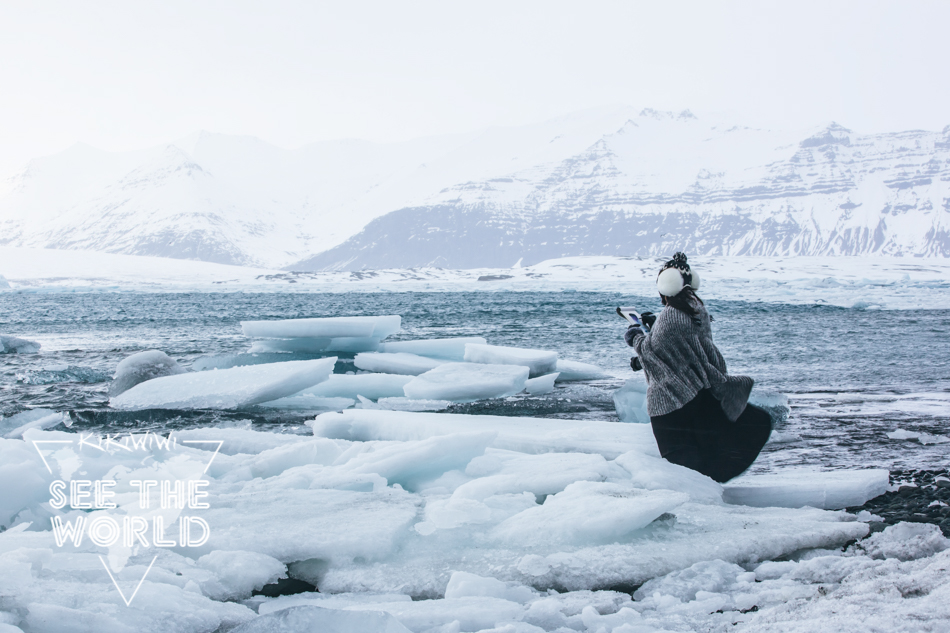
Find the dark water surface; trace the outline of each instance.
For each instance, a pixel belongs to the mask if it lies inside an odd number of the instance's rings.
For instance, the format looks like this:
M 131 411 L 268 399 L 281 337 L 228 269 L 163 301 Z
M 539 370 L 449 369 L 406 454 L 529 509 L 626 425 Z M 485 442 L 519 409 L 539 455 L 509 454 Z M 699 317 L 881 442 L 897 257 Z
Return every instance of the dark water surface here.
M 240 330 L 240 320 L 388 314 L 403 315 L 403 331 L 389 340 L 480 335 L 493 344 L 556 350 L 562 358 L 591 362 L 616 375 L 617 379 L 563 385 L 547 396 L 505 399 L 455 406 L 451 411 L 567 418 L 616 420 L 611 394 L 631 374 L 627 365 L 631 352 L 622 342 L 623 323 L 612 311 L 619 304 L 659 311 L 658 299 L 607 293 L 552 293 L 253 294 L 0 294 L 0 333 L 42 342 L 39 355 L 0 355 L 0 414 L 10 415 L 26 409 L 41 407 L 71 412 L 75 428 L 184 427 L 239 422 L 296 432 L 309 415 L 253 409 L 233 412 L 116 412 L 108 409 L 107 382 L 121 358 L 145 349 L 161 349 L 186 366 L 201 356 L 242 353 L 250 346 Z M 947 468 L 950 445 L 939 439 L 950 436 L 950 311 L 864 311 L 830 307 L 709 301 L 715 337 L 732 373 L 754 376 L 758 387 L 789 394 L 793 415 L 757 464 L 757 468 L 796 464 L 837 468 L 861 466 Z M 899 429 L 938 436 L 924 441 L 888 439 L 886 433 Z

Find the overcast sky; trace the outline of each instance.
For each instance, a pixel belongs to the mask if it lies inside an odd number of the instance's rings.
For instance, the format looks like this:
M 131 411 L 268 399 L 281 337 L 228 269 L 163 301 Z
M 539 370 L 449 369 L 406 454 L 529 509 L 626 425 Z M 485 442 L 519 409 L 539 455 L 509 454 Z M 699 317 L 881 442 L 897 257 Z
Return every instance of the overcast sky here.
M 805 127 L 833 120 L 862 133 L 949 125 L 950 2 L 802 2 L 549 1 L 328 2 L 167 0 L 148 2 L 67 1 L 63 2 L 4 2 L 0 7 L 0 175 L 29 158 L 59 151 L 78 141 L 113 150 L 147 147 L 201 130 L 254 135 L 288 148 L 314 141 L 347 137 L 384 141 L 537 121 L 585 108 L 619 104 L 706 113 L 728 113 L 741 122 L 774 127 Z

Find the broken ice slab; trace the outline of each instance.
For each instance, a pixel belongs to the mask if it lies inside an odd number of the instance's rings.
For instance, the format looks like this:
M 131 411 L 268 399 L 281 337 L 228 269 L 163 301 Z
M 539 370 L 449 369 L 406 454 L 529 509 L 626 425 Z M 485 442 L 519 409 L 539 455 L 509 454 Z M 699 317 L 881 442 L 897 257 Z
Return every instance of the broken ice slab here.
M 299 394 L 267 402 L 261 403 L 260 406 L 271 408 L 306 411 L 320 412 L 331 411 L 341 411 L 350 407 L 356 403 L 356 399 L 341 397 L 322 397 L 310 395 L 301 395 Z
M 110 399 L 110 405 L 116 409 L 135 410 L 160 408 L 165 409 L 230 409 L 267 402 L 292 395 L 327 379 L 337 359 L 333 357 L 324 359 L 245 366 L 228 369 L 193 372 L 157 378 L 140 383 L 121 394 Z
M 646 526 L 663 514 L 670 511 L 690 500 L 687 494 L 665 490 L 653 491 L 637 489 L 625 484 L 589 481 L 577 481 L 567 486 L 563 491 L 547 497 L 542 505 L 529 508 L 503 521 L 492 532 L 493 537 L 503 542 L 521 545 L 533 545 L 539 542 L 580 544 L 585 546 L 618 542 L 627 539 L 631 533 Z
M 487 343 L 486 339 L 479 337 L 456 337 L 458 338 L 426 339 L 380 343 L 379 352 L 395 353 L 404 352 L 428 357 L 461 362 L 464 358 L 466 344 L 479 344 L 483 345 Z
M 527 380 L 525 384 L 525 391 L 532 395 L 541 395 L 551 393 L 554 389 L 555 382 L 559 374 L 557 373 L 552 373 Z
M 557 371 L 557 353 L 548 351 L 500 346 L 476 344 L 466 344 L 465 349 L 464 360 L 473 363 L 522 366 L 529 368 L 529 377 L 536 377 Z
M 297 395 L 309 394 L 314 396 L 356 398 L 360 396 L 373 400 L 388 397 L 404 397 L 403 387 L 412 380 L 412 376 L 378 373 L 368 373 L 366 374 L 332 374 L 328 380 L 306 389 Z
M 793 508 L 810 507 L 829 510 L 858 506 L 886 492 L 889 482 L 889 471 L 884 469 L 820 472 L 816 471 L 789 469 L 761 475 L 742 475 L 724 486 L 723 500 L 731 504 L 758 507 L 778 507 Z
M 400 352 L 396 353 L 358 353 L 354 360 L 355 366 L 361 370 L 391 374 L 399 374 L 411 376 L 417 376 L 448 362 L 418 355 L 411 353 Z
M 616 411 L 621 422 L 649 424 L 651 421 L 647 409 L 646 399 L 647 387 L 646 381 L 639 377 L 635 377 L 627 380 L 623 387 L 614 392 L 613 397 Z
M 659 452 L 650 426 L 599 421 L 435 413 L 417 413 L 364 409 L 349 409 L 340 413 L 325 413 L 306 423 L 316 436 L 362 442 L 376 440 L 407 441 L 476 430 L 492 430 L 498 433 L 491 447 L 533 454 L 556 452 L 598 453 L 608 459 L 613 459 L 631 450 L 659 457 Z
M 577 361 L 557 359 L 556 369 L 559 374 L 557 382 L 588 380 L 593 380 L 611 377 L 606 372 L 594 365 Z
M 248 351 L 248 354 L 264 354 L 294 352 L 299 353 L 319 353 L 325 351 L 329 347 L 332 340 L 331 338 L 292 338 L 290 339 L 266 339 L 254 341 Z
M 249 338 L 291 339 L 296 338 L 386 338 L 401 329 L 401 317 L 397 315 L 363 316 L 254 321 L 245 321 L 241 323 L 244 334 Z
M 412 399 L 433 400 L 450 400 L 456 402 L 467 402 L 484 399 L 511 396 L 523 390 L 528 377 L 528 368 L 515 365 L 499 365 L 472 363 L 445 363 L 416 377 L 404 387 L 405 396 Z

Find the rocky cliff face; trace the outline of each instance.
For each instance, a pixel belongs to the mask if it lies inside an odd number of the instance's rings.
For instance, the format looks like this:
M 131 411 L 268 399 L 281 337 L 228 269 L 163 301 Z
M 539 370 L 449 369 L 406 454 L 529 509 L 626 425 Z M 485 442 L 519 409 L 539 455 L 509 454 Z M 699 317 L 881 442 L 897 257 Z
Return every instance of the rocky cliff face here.
M 950 129 L 861 136 L 835 123 L 802 132 L 766 131 L 699 119 L 691 114 L 614 109 L 584 113 L 536 125 L 387 145 L 350 141 L 317 144 L 297 150 L 282 150 L 252 138 L 204 134 L 167 146 L 120 155 L 78 146 L 59 155 L 37 160 L 7 184 L 9 193 L 0 199 L 0 244 L 89 250 L 314 270 L 351 270 L 400 267 L 504 267 L 575 255 L 667 255 L 677 249 L 693 254 L 950 256 Z

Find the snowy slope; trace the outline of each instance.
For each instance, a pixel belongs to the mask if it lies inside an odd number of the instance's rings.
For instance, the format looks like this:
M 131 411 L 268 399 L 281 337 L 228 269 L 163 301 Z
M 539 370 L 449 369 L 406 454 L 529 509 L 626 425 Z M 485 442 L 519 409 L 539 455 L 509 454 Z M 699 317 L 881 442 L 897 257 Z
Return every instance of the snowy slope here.
M 287 151 L 251 137 L 201 133 L 161 147 L 117 154 L 79 145 L 59 154 L 33 161 L 0 190 L 0 245 L 85 250 L 299 270 L 353 270 L 439 266 L 449 268 L 504 267 L 575 255 L 660 255 L 680 248 L 696 254 L 950 256 L 950 127 L 939 133 L 920 131 L 864 136 L 834 124 L 803 131 L 759 131 L 716 119 L 627 108 L 612 108 L 581 112 L 539 124 L 390 144 L 350 140 L 318 143 Z
M 341 246 L 294 265 L 294 270 L 351 270 L 428 265 L 461 268 L 535 263 L 550 258 L 583 255 L 667 255 L 678 249 L 697 254 L 754 255 L 880 255 L 950 256 L 950 125 L 940 133 L 917 131 L 863 137 L 835 123 L 803 133 L 780 133 L 705 122 L 686 112 L 678 115 L 645 111 L 582 151 L 557 164 L 510 171 L 507 177 L 461 183 L 429 199 L 426 203 L 382 216 Z

